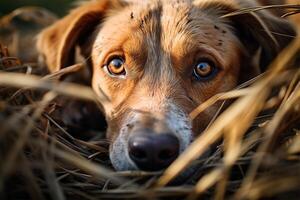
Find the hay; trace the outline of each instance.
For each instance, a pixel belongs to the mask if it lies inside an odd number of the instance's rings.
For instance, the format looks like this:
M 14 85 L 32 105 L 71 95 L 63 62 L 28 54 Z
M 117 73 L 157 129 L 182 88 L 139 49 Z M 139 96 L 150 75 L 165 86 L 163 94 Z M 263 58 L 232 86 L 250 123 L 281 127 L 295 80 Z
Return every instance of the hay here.
M 234 103 L 214 121 L 172 165 L 163 172 L 114 172 L 108 157 L 108 142 L 103 136 L 103 132 L 96 131 L 87 139 L 75 136 L 68 132 L 56 111 L 60 109 L 60 104 L 57 99 L 63 97 L 69 100 L 83 99 L 83 100 L 100 102 L 90 88 L 72 83 L 59 82 L 59 77 L 75 72 L 81 68 L 81 64 L 71 66 L 51 75 L 47 75 L 37 64 L 31 65 L 24 64 L 17 58 L 11 57 L 6 49 L 0 46 L 0 188 L 0 199 L 53 199 L 57 200 L 72 199 L 156 199 L 160 198 L 185 199 L 262 199 L 266 198 L 279 199 L 298 199 L 300 194 L 300 81 L 300 70 L 298 66 L 293 66 L 286 68 L 290 60 L 297 56 L 300 46 L 300 38 L 296 38 L 293 43 L 280 54 L 276 60 L 272 63 L 268 72 L 231 91 L 222 94 L 218 94 L 196 108 L 190 115 L 192 119 L 218 101 L 224 101 L 230 99 L 236 99 Z M 183 182 L 176 185 L 168 184 L 184 169 L 191 165 L 197 169 L 196 173 Z M 214 152 L 207 160 L 196 160 L 202 154 L 213 144 L 221 140 L 224 141 L 217 146 Z M 292 12 L 298 12 L 300 7 L 288 5 Z M 261 8 L 254 8 L 239 12 L 253 12 Z M 104 94 L 101 100 L 110 103 Z

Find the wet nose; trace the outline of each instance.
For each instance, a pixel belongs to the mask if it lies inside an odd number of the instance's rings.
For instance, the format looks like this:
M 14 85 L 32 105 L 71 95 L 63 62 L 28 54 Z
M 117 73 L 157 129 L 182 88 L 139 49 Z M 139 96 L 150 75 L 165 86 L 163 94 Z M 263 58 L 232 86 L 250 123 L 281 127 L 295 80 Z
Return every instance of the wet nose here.
M 165 168 L 171 164 L 179 155 L 179 141 L 174 135 L 170 134 L 153 134 L 139 133 L 141 134 L 136 134 L 130 137 L 128 147 L 130 157 L 133 161 L 141 170 L 150 171 L 157 171 Z

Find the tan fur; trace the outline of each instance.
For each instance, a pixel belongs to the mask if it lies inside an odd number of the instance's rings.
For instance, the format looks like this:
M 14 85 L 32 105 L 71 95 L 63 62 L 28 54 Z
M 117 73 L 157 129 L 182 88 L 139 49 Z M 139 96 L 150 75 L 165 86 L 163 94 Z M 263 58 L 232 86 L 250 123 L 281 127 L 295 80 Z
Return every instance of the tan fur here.
M 74 46 L 80 46 L 83 54 L 91 66 L 93 75 L 91 85 L 96 93 L 104 92 L 111 100 L 112 106 L 104 108 L 109 127 L 107 133 L 108 137 L 114 142 L 124 128 L 129 132 L 127 125 L 141 124 L 146 127 L 154 129 L 160 126 L 162 131 L 167 129 L 163 117 L 168 115 L 171 105 L 176 105 L 181 111 L 187 115 L 198 105 L 214 95 L 235 88 L 237 84 L 258 74 L 260 69 L 253 65 L 254 55 L 260 48 L 263 56 L 260 62 L 264 70 L 270 61 L 283 48 L 290 42 L 291 38 L 278 35 L 268 34 L 274 32 L 293 36 L 295 34 L 288 22 L 278 18 L 265 11 L 224 18 L 222 16 L 238 9 L 258 5 L 255 1 L 221 0 L 197 0 L 193 1 L 185 0 L 174 1 L 168 0 L 130 1 L 124 2 L 104 0 L 87 3 L 77 8 L 64 18 L 41 33 L 38 44 L 39 50 L 44 54 L 51 73 L 71 64 L 74 60 Z M 216 77 L 209 81 L 197 81 L 192 79 L 192 69 L 200 58 L 211 59 L 220 69 Z M 111 78 L 103 69 L 109 58 L 116 55 L 125 57 L 127 74 L 126 79 Z M 218 103 L 207 110 L 192 122 L 194 135 L 199 134 L 208 124 L 219 108 Z M 141 119 L 129 124 L 130 116 L 136 116 L 136 112 L 147 113 L 138 115 Z M 161 116 L 158 121 L 156 116 Z
M 49 11 L 45 9 L 38 7 L 22 7 L 15 10 L 9 14 L 0 18 L 0 41 L 1 45 L 7 46 L 10 54 L 15 56 L 19 58 L 23 62 L 37 62 L 38 53 L 35 47 L 36 38 L 35 37 L 41 30 L 55 22 L 57 19 L 55 15 Z

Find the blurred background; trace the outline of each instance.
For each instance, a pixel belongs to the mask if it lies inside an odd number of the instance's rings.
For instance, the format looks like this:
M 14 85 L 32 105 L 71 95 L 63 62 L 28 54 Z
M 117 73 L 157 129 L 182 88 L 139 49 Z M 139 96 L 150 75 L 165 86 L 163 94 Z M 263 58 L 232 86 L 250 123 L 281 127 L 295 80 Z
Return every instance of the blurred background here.
M 0 0 L 0 16 L 2 16 L 9 13 L 15 9 L 24 6 L 40 6 L 46 8 L 60 16 L 64 15 L 68 9 L 73 5 L 71 4 L 77 1 L 75 0 Z

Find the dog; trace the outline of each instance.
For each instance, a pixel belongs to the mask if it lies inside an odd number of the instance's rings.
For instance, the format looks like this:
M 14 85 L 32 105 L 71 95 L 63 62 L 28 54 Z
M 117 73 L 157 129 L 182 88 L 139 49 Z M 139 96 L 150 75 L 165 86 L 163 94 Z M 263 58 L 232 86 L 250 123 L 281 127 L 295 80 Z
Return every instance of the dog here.
M 116 171 L 133 170 L 158 171 L 169 166 L 191 143 L 196 136 L 204 130 L 219 109 L 220 104 L 216 104 L 207 109 L 191 122 L 188 114 L 203 102 L 218 93 L 228 91 L 234 88 L 239 84 L 256 76 L 266 69 L 268 65 L 278 54 L 282 49 L 288 45 L 296 34 L 293 26 L 286 20 L 272 14 L 265 10 L 230 16 L 226 14 L 242 9 L 258 6 L 260 2 L 251 0 L 148 0 L 144 1 L 130 0 L 93 0 L 82 4 L 67 15 L 40 33 L 37 44 L 38 50 L 44 58 L 50 72 L 55 72 L 75 63 L 75 54 L 79 50 L 87 65 L 85 70 L 90 73 L 90 83 L 96 94 L 100 96 L 104 94 L 110 100 L 110 106 L 102 105 L 108 126 L 107 131 L 107 137 L 111 142 L 109 152 L 111 161 Z
M 35 37 L 41 30 L 55 22 L 58 16 L 43 8 L 39 7 L 22 7 L 15 10 L 9 14 L 0 18 L 0 43 L 4 46 L 6 46 L 11 54 L 19 58 L 22 62 L 29 63 L 36 63 L 38 56 L 38 54 L 35 48 Z

